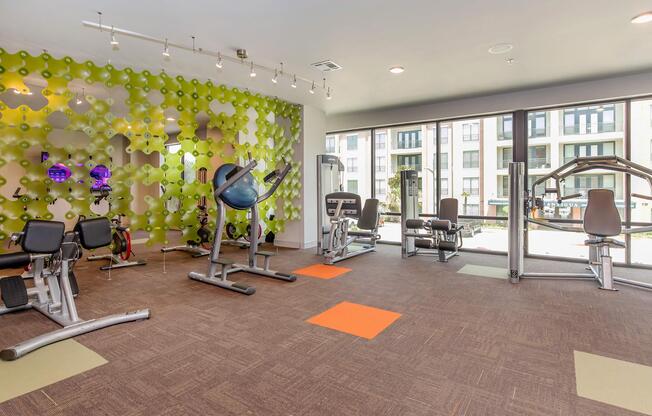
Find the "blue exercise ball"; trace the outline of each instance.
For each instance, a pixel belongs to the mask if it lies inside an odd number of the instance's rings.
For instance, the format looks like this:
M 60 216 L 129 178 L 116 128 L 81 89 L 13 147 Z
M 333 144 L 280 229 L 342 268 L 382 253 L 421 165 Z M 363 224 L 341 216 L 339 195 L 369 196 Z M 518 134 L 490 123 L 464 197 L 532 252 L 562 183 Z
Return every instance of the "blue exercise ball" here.
M 230 207 L 239 210 L 249 209 L 255 205 L 258 197 L 258 192 L 256 183 L 252 174 L 248 172 L 220 195 L 220 199 Z M 227 181 L 227 175 L 235 169 L 240 167 L 231 163 L 220 166 L 216 171 L 213 178 L 214 191 Z

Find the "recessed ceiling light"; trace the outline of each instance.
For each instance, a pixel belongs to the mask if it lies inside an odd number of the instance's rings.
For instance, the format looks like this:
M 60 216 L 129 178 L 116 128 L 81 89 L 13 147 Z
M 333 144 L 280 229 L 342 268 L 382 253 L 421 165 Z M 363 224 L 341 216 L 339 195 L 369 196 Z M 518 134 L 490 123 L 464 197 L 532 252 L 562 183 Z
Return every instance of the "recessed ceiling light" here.
M 394 66 L 390 68 L 389 71 L 394 74 L 400 74 L 404 72 L 404 67 L 400 66 Z
M 511 65 L 515 63 L 515 59 L 510 57 L 511 58 L 506 58 L 506 60 L 505 60 L 508 65 Z
M 631 23 L 638 24 L 648 23 L 652 22 L 652 11 L 648 11 L 648 12 L 643 13 L 631 19 Z
M 512 44 L 506 43 L 502 43 L 491 46 L 488 50 L 489 53 L 494 55 L 507 53 L 508 52 L 512 50 L 514 46 Z

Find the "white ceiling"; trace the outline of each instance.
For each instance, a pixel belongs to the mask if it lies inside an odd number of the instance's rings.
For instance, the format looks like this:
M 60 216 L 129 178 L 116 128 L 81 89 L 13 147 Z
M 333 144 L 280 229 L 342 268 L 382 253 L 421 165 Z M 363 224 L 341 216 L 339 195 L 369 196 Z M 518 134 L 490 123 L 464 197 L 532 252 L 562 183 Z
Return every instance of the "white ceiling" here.
M 146 69 L 165 68 L 167 72 L 227 83 L 321 108 L 331 114 L 427 102 L 652 70 L 652 24 L 634 25 L 629 22 L 631 17 L 652 8 L 650 0 L 419 0 L 405 1 L 365 0 L 346 1 L 338 0 L 185 0 L 61 0 L 57 1 L 25 0 L 16 1 L 0 0 L 0 46 L 10 51 L 26 49 L 35 54 L 46 48 L 54 56 L 69 55 L 78 60 L 91 59 L 99 63 L 111 60 L 114 65 Z M 175 50 L 169 63 L 163 60 L 159 45 L 122 37 L 119 50 L 111 50 L 108 34 L 82 27 L 81 20 L 96 20 L 98 10 L 103 11 L 103 23 L 190 45 L 190 35 L 196 35 L 198 47 L 227 51 L 243 46 L 257 63 L 272 66 L 283 60 L 287 72 L 318 80 L 322 75 L 309 64 L 330 58 L 344 67 L 329 76 L 334 98 L 328 102 L 322 94 L 308 95 L 305 84 L 294 90 L 286 83 L 273 84 L 266 75 L 250 79 L 247 68 L 227 63 L 219 73 L 210 58 Z M 502 42 L 514 43 L 515 49 L 509 54 L 517 63 L 507 66 L 504 55 L 491 55 L 486 52 L 491 45 Z M 407 69 L 399 76 L 388 73 L 388 67 L 399 64 Z

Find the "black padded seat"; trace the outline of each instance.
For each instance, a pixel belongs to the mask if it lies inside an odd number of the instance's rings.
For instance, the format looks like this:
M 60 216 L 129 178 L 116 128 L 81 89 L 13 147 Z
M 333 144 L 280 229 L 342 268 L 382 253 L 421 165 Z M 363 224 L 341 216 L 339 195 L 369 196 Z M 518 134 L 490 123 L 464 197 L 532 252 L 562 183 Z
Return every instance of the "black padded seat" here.
M 0 269 L 8 269 L 19 268 L 24 267 L 30 264 L 31 260 L 30 254 L 26 252 L 19 252 L 17 253 L 9 253 L 0 255 Z
M 94 249 L 110 245 L 112 240 L 111 222 L 105 217 L 100 217 L 81 221 L 76 224 L 75 229 L 79 236 L 79 241 L 83 248 L 88 249 Z
M 65 223 L 57 221 L 33 220 L 28 220 L 23 229 L 23 234 L 20 241 L 23 251 L 30 253 L 51 254 L 57 252 L 60 248 L 64 237 Z
M 584 215 L 583 226 L 585 233 L 599 237 L 613 237 L 621 234 L 621 218 L 615 203 L 614 195 L 613 191 L 606 189 L 592 189 L 588 191 L 588 200 Z

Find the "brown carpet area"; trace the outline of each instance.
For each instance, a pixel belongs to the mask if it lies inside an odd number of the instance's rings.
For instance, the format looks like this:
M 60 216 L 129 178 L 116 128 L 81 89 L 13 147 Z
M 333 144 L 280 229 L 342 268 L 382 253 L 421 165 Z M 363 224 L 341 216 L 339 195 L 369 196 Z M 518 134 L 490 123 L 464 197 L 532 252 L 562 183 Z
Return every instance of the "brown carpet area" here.
M 109 282 L 96 263 L 81 261 L 77 270 L 82 292 L 77 300 L 81 316 L 88 318 L 150 306 L 153 316 L 149 321 L 126 324 L 78 337 L 77 341 L 104 356 L 110 363 L 0 405 L 1 416 L 36 415 L 406 415 L 631 415 L 638 414 L 576 396 L 573 355 L 574 349 L 652 366 L 652 292 L 623 287 L 616 293 L 600 291 L 590 282 L 526 281 L 516 286 L 499 279 L 477 277 L 455 273 L 465 264 L 505 267 L 507 257 L 464 253 L 447 264 L 434 263 L 432 258 L 421 257 L 402 260 L 397 246 L 381 246 L 378 251 L 337 264 L 354 269 L 346 275 L 330 280 L 301 277 L 294 284 L 241 274 L 236 278 L 255 285 L 258 293 L 249 297 L 187 279 L 187 271 L 206 269 L 207 258 L 194 259 L 184 253 L 166 254 L 167 273 L 163 274 L 163 255 L 154 248 L 136 247 L 149 262 L 147 266 L 113 271 Z M 307 319 L 345 300 L 397 312 L 403 316 L 371 341 L 307 323 Z M 23 312 L 0 317 L 0 339 L 4 347 L 57 327 L 36 312 Z M 312 250 L 299 251 L 285 250 L 271 262 L 276 270 L 291 271 L 320 261 Z M 531 260 L 534 270 L 582 269 L 581 265 Z M 227 247 L 228 257 L 244 259 L 246 250 Z M 627 271 L 631 275 L 651 271 Z

